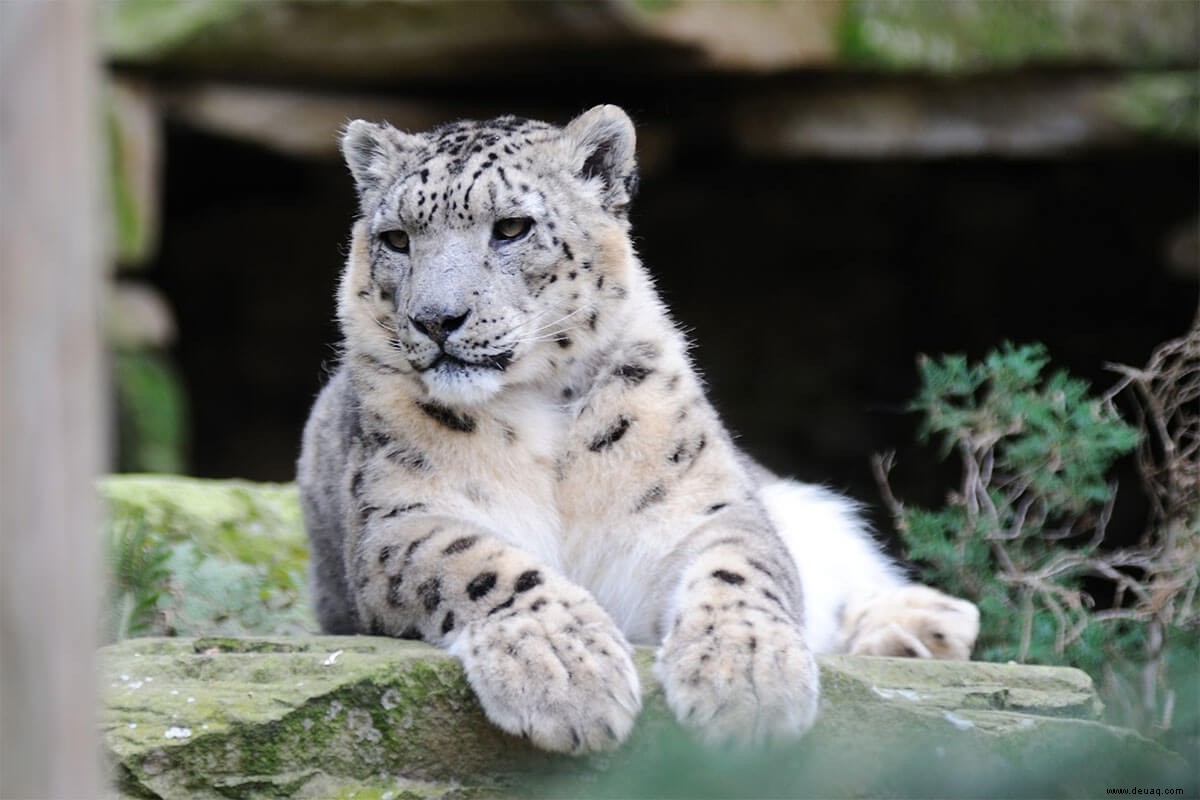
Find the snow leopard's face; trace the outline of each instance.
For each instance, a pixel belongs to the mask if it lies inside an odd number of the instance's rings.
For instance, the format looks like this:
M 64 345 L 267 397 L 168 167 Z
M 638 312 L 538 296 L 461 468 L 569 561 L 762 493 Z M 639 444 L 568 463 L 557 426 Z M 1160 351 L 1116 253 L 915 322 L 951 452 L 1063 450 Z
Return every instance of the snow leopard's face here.
M 344 282 L 340 311 L 350 347 L 419 383 L 429 398 L 448 407 L 484 404 L 509 385 L 551 382 L 563 366 L 585 356 L 612 305 L 623 300 L 628 261 L 626 209 L 635 183 L 633 130 L 626 115 L 613 107 L 599 107 L 561 129 L 543 123 L 508 117 L 485 122 L 457 122 L 418 136 L 359 121 L 350 124 L 342 147 L 358 185 L 363 216 L 355 227 L 353 247 Z

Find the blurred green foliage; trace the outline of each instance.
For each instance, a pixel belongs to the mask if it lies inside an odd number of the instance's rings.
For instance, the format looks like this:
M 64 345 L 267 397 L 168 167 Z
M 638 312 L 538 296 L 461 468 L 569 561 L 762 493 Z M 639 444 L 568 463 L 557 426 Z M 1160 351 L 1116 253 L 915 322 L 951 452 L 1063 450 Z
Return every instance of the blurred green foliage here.
M 119 470 L 125 472 L 180 473 L 184 471 L 186 458 L 187 404 L 180 380 L 166 355 L 147 349 L 116 348 L 111 354 L 114 385 L 116 392 Z
M 633 741 L 615 755 L 603 757 L 603 771 L 598 775 L 549 775 L 523 789 L 522 796 L 549 799 L 569 797 L 590 800 L 629 800 L 636 797 L 658 800 L 767 800 L 771 798 L 1084 798 L 1102 796 L 1109 787 L 1178 788 L 1189 794 L 1200 786 L 1183 759 L 1148 758 L 1144 743 L 1101 742 L 1089 735 L 1087 727 L 1062 728 L 1053 736 L 990 738 L 879 726 L 871 741 L 850 742 L 824 735 L 819 726 L 799 744 L 780 749 L 715 751 L 698 744 L 676 726 L 637 732 Z
M 109 592 L 104 632 L 105 642 L 113 642 L 132 637 L 153 635 L 157 632 L 159 603 L 170 591 L 171 573 L 168 564 L 172 554 L 168 544 L 152 532 L 140 516 L 133 515 L 110 521 L 106 527 Z
M 143 218 L 139 212 L 132 188 L 128 182 L 119 122 L 115 113 L 110 109 L 107 117 L 109 185 L 111 189 L 112 211 L 112 220 L 115 227 L 115 244 L 118 261 L 125 262 L 136 261 L 145 253 L 150 235 Z

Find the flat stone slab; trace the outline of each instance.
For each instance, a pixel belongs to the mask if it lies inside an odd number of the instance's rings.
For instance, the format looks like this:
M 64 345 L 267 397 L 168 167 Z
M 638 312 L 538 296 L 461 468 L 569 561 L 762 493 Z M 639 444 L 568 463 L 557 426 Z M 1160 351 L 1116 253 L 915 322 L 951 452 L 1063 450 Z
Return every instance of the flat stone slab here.
M 111 768 L 112 797 L 269 797 L 444 798 L 459 797 L 703 797 L 1096 795 L 1138 779 L 1152 779 L 1155 786 L 1186 786 L 1184 761 L 1136 733 L 1095 722 L 1100 706 L 1089 676 L 1072 668 L 834 656 L 820 657 L 823 687 L 822 714 L 814 730 L 800 742 L 774 751 L 753 753 L 704 751 L 675 725 L 650 670 L 652 650 L 639 649 L 645 708 L 632 738 L 616 753 L 580 759 L 546 754 L 488 724 L 456 660 L 427 645 L 385 638 L 299 636 L 295 637 L 132 639 L 100 650 L 102 743 Z

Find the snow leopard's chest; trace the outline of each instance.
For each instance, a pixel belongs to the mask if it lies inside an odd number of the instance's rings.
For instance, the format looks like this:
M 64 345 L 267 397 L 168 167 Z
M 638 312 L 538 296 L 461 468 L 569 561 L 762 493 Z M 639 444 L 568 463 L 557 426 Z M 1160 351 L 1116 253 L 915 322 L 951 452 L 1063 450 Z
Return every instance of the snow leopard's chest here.
M 575 402 L 550 402 L 541 397 L 517 395 L 483 410 L 445 415 L 443 410 L 426 408 L 403 423 L 409 434 L 409 461 L 416 457 L 427 468 L 417 474 L 397 458 L 380 477 L 379 493 L 394 497 L 414 497 L 461 519 L 475 523 L 507 543 L 533 554 L 542 562 L 590 590 L 631 640 L 649 641 L 654 637 L 655 612 L 648 600 L 656 581 L 648 565 L 660 564 L 688 528 L 662 496 L 666 476 L 657 474 L 670 466 L 670 442 L 662 441 L 661 427 L 668 422 L 637 402 L 605 403 L 603 397 L 580 398 Z

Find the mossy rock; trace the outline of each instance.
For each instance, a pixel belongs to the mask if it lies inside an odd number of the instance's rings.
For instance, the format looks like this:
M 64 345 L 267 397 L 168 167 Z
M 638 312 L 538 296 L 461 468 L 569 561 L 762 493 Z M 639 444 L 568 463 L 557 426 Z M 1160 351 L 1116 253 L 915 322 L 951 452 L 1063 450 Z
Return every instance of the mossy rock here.
M 207 480 L 169 476 L 125 475 L 106 478 L 99 483 L 99 491 L 108 508 L 107 542 L 111 575 L 109 640 L 132 635 L 258 635 L 310 633 L 318 630 L 309 602 L 307 579 L 308 550 L 296 487 L 289 485 Z
M 769 752 L 745 753 L 703 751 L 674 725 L 650 670 L 652 652 L 638 651 L 645 708 L 630 742 L 614 754 L 580 759 L 549 755 L 489 725 L 456 660 L 424 644 L 374 637 L 132 639 L 100 651 L 100 673 L 106 699 L 100 720 L 116 796 L 126 797 L 657 797 L 749 797 L 954 795 L 993 796 L 1032 792 L 1044 796 L 1082 796 L 1153 775 L 1156 785 L 1185 785 L 1183 760 L 1138 735 L 1090 720 L 1099 707 L 1089 678 L 1069 668 L 836 657 L 821 658 L 824 691 L 819 724 L 802 742 Z
M 1109 66 L 1145 68 L 1193 66 L 1200 51 L 1197 38 L 1200 10 L 1194 2 L 1175 0 L 1143 3 L 1048 0 L 957 0 L 953 3 L 894 0 L 827 0 L 823 2 L 686 3 L 673 0 L 638 0 L 626 3 L 441 2 L 437 1 L 316 3 L 299 0 L 119 0 L 102 5 L 101 38 L 105 54 L 116 63 L 187 72 L 352 81 L 471 77 L 502 71 L 538 74 L 551 57 L 564 64 L 604 63 L 612 71 L 646 62 L 627 57 L 631 49 L 674 71 L 684 67 L 749 71 L 842 67 L 955 74 L 1038 65 Z
M 1200 83 L 1194 70 L 1187 72 L 1172 72 L 1138 75 L 1123 80 L 1107 92 L 1104 101 L 1104 109 L 1113 122 L 1129 130 L 1145 134 L 1158 139 L 1193 145 L 1200 139 Z
M 1193 66 L 1200 55 L 1200 5 L 1172 0 L 1147 3 L 1107 2 L 1066 2 L 1062 0 L 958 0 L 952 3 L 885 0 L 847 0 L 840 28 L 840 58 L 844 64 L 900 72 L 920 71 L 947 74 L 961 74 L 1049 65 L 1152 67 Z
M 153 476 L 119 476 L 99 482 L 111 512 L 110 535 L 118 567 L 113 606 L 124 636 L 134 615 L 121 613 L 149 592 L 148 629 L 188 634 L 193 638 L 132 638 L 100 650 L 102 737 L 116 797 L 347 797 L 368 798 L 547 797 L 653 797 L 1096 796 L 1111 786 L 1146 785 L 1198 788 L 1181 759 L 1137 734 L 1099 723 L 1100 704 L 1089 676 L 1071 668 L 829 656 L 821 658 L 822 714 L 814 730 L 798 744 L 766 753 L 713 753 L 699 748 L 674 722 L 651 671 L 652 651 L 638 650 L 645 706 L 631 740 L 615 753 L 580 760 L 548 755 L 488 724 L 456 660 L 426 645 L 384 638 L 314 636 L 304 574 L 308 555 L 295 486 Z

